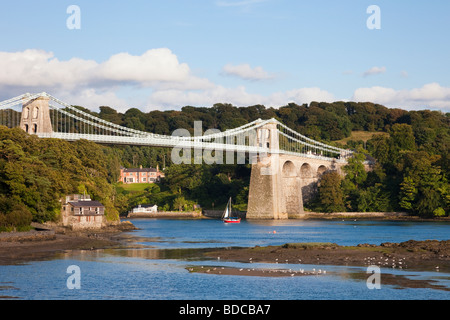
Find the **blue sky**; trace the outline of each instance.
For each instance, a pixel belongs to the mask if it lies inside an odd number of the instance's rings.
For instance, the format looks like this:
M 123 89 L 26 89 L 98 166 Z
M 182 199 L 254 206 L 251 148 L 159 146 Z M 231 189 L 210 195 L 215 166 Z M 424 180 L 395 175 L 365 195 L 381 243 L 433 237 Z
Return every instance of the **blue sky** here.
M 410 110 L 427 109 L 450 111 L 450 2 L 442 0 L 420 1 L 345 0 L 341 1 L 253 0 L 217 0 L 113 1 L 96 0 L 48 1 L 17 0 L 2 4 L 0 17 L 0 100 L 26 92 L 46 91 L 70 103 L 96 108 L 100 105 L 109 105 L 121 110 L 136 106 L 144 111 L 178 109 L 186 105 L 209 106 L 219 102 L 228 102 L 240 106 L 259 104 L 278 107 L 293 101 L 300 104 L 314 101 L 335 101 L 339 100 L 370 101 Z M 369 5 L 377 5 L 381 10 L 381 30 L 368 30 L 366 22 L 371 15 L 366 12 Z M 69 30 L 65 22 L 71 15 L 66 12 L 70 4 L 80 7 L 81 30 Z

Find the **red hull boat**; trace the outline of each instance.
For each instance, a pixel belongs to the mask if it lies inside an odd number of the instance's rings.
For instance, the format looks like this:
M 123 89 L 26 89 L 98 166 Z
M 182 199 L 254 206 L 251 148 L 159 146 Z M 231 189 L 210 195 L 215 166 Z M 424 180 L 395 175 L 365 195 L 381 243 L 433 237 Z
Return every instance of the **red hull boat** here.
M 229 224 L 227 223 L 237 224 L 241 222 L 241 218 L 231 216 L 232 212 L 231 203 L 231 197 L 226 208 L 222 217 L 223 222 Z

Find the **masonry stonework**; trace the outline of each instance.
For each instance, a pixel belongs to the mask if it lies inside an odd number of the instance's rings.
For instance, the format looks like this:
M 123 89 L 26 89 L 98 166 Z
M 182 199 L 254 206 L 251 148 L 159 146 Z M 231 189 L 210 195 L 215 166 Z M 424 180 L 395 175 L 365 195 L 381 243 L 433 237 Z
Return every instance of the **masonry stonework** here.
M 290 155 L 281 155 L 275 152 L 264 155 L 260 155 L 257 160 L 252 166 L 247 217 L 247 219 L 262 219 L 279 220 L 302 217 L 304 214 L 303 204 L 311 200 L 314 195 L 317 191 L 317 186 L 320 179 L 323 174 L 328 171 L 337 171 L 342 174 L 342 168 L 346 163 L 330 160 L 318 159 L 311 157 L 302 157 Z M 257 135 L 259 145 L 267 147 L 273 150 L 278 150 L 278 136 L 276 133 L 276 124 L 268 124 L 261 128 Z
M 42 96 L 35 99 L 23 103 L 21 120 L 20 127 L 21 129 L 30 134 L 49 133 L 53 132 L 50 116 L 49 105 L 49 98 L 45 96 Z

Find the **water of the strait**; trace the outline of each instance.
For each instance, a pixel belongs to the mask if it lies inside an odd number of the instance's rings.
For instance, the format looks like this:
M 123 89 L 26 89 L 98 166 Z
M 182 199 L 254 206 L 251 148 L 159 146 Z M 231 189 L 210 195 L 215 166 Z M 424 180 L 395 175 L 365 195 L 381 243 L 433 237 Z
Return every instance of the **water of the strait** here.
M 0 299 L 81 299 L 108 300 L 112 299 L 157 300 L 314 300 L 322 299 L 331 300 L 353 299 L 364 300 L 399 300 L 420 299 L 447 300 L 450 296 L 450 291 L 432 288 L 409 288 L 381 283 L 381 289 L 370 290 L 367 285 L 366 267 L 284 264 L 270 264 L 226 262 L 215 259 L 208 261 L 196 258 L 197 249 L 216 247 L 262 246 L 304 242 L 330 242 L 342 245 L 355 245 L 363 243 L 380 244 L 384 242 L 401 242 L 411 240 L 450 240 L 450 224 L 441 222 L 329 221 L 276 221 L 244 222 L 236 225 L 228 225 L 216 220 L 143 220 L 131 220 L 139 230 L 128 233 L 131 239 L 135 238 L 144 247 L 137 249 L 114 249 L 87 251 L 73 251 L 58 255 L 50 260 L 30 262 L 22 265 L 0 266 Z M 217 275 L 189 272 L 188 268 L 196 266 L 272 269 L 290 269 L 294 271 L 318 269 L 327 270 L 326 274 L 297 277 L 252 277 L 229 275 Z M 433 280 L 435 284 L 450 289 L 450 273 L 434 270 L 423 271 L 382 268 L 381 274 L 386 273 L 404 276 L 411 279 Z M 73 274 L 67 272 L 69 266 L 79 266 L 79 279 L 80 289 L 69 290 L 67 280 Z

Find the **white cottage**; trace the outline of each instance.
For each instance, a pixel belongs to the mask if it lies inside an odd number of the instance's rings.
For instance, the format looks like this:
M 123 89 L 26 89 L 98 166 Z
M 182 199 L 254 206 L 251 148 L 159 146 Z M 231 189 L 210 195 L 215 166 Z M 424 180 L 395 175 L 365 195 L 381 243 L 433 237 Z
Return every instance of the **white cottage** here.
M 134 217 L 150 215 L 155 214 L 158 212 L 158 206 L 156 205 L 138 205 L 138 206 L 132 209 L 133 210 L 129 212 L 128 217 Z

